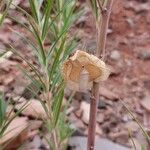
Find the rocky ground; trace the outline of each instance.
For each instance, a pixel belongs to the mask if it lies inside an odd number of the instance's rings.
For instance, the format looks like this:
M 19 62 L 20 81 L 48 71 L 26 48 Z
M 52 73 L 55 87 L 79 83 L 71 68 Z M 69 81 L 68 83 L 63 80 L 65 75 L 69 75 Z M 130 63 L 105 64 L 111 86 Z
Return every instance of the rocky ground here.
M 106 63 L 113 69 L 109 79 L 100 86 L 100 95 L 98 107 L 97 122 L 96 132 L 98 140 L 97 149 L 98 150 L 103 146 L 105 150 L 109 149 L 120 150 L 125 150 L 132 147 L 131 140 L 132 139 L 136 142 L 137 149 L 140 149 L 140 144 L 144 144 L 146 142 L 138 125 L 123 105 L 124 102 L 127 106 L 134 114 L 145 128 L 149 130 L 150 128 L 149 115 L 147 115 L 150 110 L 150 63 L 150 1 L 146 0 L 115 0 L 109 25 L 106 56 L 107 56 Z M 24 117 L 19 117 L 25 122 L 30 121 L 32 125 L 30 138 L 27 142 L 28 147 L 35 149 L 40 149 L 44 145 L 38 133 L 38 129 L 42 126 L 41 118 L 45 115 L 36 100 L 31 98 L 30 94 L 23 92 L 25 91 L 25 87 L 28 83 L 22 75 L 16 65 L 18 62 L 27 67 L 25 63 L 15 56 L 10 53 L 8 59 L 0 60 L 0 91 L 4 91 L 6 93 L 6 97 L 12 97 L 14 102 L 19 96 L 23 96 L 20 101 L 32 100 L 34 106 L 40 109 L 38 116 L 33 116 L 32 108 L 24 112 Z M 77 92 L 73 98 L 72 102 L 67 112 L 70 121 L 72 126 L 77 129 L 73 136 L 75 136 L 73 140 L 71 138 L 69 149 L 73 150 L 75 146 L 80 145 L 76 150 L 83 150 L 83 143 L 85 143 L 85 137 L 88 132 L 88 122 L 90 102 L 90 93 L 81 93 Z M 78 5 L 83 7 L 84 13 L 82 17 L 77 21 L 72 30 L 72 32 L 77 31 L 78 33 L 79 42 L 78 47 L 83 49 L 93 54 L 96 46 L 95 41 L 95 34 L 96 32 L 92 15 L 88 7 L 83 0 L 80 0 Z M 20 37 L 13 33 L 10 28 L 19 30 L 28 37 L 28 33 L 14 22 L 9 19 L 6 19 L 5 23 L 0 30 L 0 49 L 6 49 L 9 43 L 14 44 L 30 62 L 35 63 L 33 59 L 32 60 L 33 55 L 30 51 L 30 48 L 24 44 Z M 18 0 L 18 5 L 23 5 L 24 8 L 29 8 L 26 2 L 22 0 Z M 9 12 L 19 16 L 23 22 L 27 21 L 21 16 L 14 9 Z M 70 96 L 70 91 L 66 89 L 66 99 Z M 129 136 L 129 129 L 131 132 L 132 138 Z M 111 143 L 110 141 L 116 142 L 118 144 Z M 38 121 L 33 119 L 38 117 Z M 18 103 L 16 107 L 20 107 Z M 98 141 L 100 137 L 102 141 Z M 12 90 L 14 94 L 12 96 Z

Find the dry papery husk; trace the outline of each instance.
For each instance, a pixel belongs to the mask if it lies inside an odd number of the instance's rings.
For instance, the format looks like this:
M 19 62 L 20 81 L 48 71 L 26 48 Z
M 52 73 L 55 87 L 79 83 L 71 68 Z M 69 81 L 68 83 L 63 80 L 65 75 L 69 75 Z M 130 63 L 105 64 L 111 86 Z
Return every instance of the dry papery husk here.
M 95 56 L 86 52 L 79 50 L 77 50 L 73 56 L 69 58 L 66 62 L 64 62 L 62 69 L 62 73 L 65 80 L 69 89 L 77 91 L 83 91 L 83 92 L 92 87 L 93 82 L 97 82 L 98 83 L 107 79 L 110 73 L 110 69 L 108 68 L 104 62 Z

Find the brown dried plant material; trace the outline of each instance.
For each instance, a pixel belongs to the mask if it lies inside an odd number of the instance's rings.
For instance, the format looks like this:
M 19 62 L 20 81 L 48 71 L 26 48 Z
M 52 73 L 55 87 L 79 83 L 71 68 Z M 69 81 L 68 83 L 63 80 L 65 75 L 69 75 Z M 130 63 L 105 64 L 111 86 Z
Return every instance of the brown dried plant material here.
M 79 50 L 77 50 L 75 54 L 66 61 L 63 65 L 62 73 L 67 84 L 68 88 L 69 88 L 76 91 L 81 91 L 85 92 L 87 89 L 91 88 L 93 82 L 99 82 L 103 81 L 107 79 L 110 73 L 110 70 L 109 70 L 104 62 L 95 56 Z

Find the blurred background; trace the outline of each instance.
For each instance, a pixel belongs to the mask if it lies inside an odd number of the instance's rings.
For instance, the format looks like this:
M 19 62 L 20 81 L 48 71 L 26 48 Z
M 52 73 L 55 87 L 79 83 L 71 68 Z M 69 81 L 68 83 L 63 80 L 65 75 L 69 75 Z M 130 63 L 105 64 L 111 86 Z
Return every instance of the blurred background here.
M 111 17 L 109 24 L 106 52 L 106 62 L 112 70 L 112 72 L 108 80 L 101 84 L 98 108 L 96 133 L 97 141 L 97 150 L 101 150 L 100 147 L 104 147 L 105 150 L 127 150 L 133 148 L 133 140 L 138 150 L 140 150 L 142 144 L 148 147 L 146 139 L 143 135 L 139 126 L 125 107 L 124 104 L 130 109 L 146 131 L 150 132 L 150 0 L 114 0 L 114 1 Z M 5 93 L 5 98 L 7 99 L 11 98 L 14 102 L 20 96 L 22 96 L 21 101 L 27 101 L 33 99 L 32 94 L 25 88 L 29 83 L 22 74 L 16 65 L 19 61 L 26 69 L 27 65 L 15 55 L 12 52 L 8 53 L 6 58 L 0 58 L 0 91 Z M 87 93 L 76 92 L 72 99 L 72 101 L 67 110 L 67 115 L 72 128 L 76 129 L 71 138 L 69 144 L 68 149 L 75 150 L 84 150 L 86 146 L 86 137 L 88 133 L 88 121 L 90 105 L 90 91 Z M 73 25 L 70 31 L 70 36 L 74 35 L 74 33 L 77 33 L 76 39 L 78 42 L 77 49 L 81 49 L 90 53 L 95 53 L 96 45 L 96 31 L 93 16 L 87 4 L 84 0 L 79 0 L 76 5 L 76 9 L 82 9 L 83 14 L 81 15 Z M 7 49 L 9 44 L 13 44 L 32 64 L 36 63 L 33 58 L 34 56 L 30 49 L 29 45 L 25 44 L 22 39 L 13 32 L 12 29 L 17 30 L 28 38 L 32 38 L 26 30 L 16 22 L 6 17 L 3 24 L 0 28 L 0 46 L 1 52 L 6 49 Z M 35 116 L 29 112 L 22 115 L 24 116 L 28 116 L 30 122 L 32 122 L 32 130 L 30 138 L 26 138 L 28 148 L 23 148 L 27 150 L 30 149 L 47 149 L 45 142 L 43 142 L 40 135 L 37 131 L 42 127 L 42 119 L 37 120 Z M 16 6 L 11 6 L 9 12 L 13 16 L 17 16 L 22 23 L 26 24 L 26 21 L 25 17 L 16 11 Z M 13 0 L 14 4 L 28 11 L 30 10 L 28 1 L 24 0 Z M 66 88 L 65 93 L 64 103 L 66 103 L 71 94 L 70 90 Z M 41 109 L 37 105 L 37 110 Z

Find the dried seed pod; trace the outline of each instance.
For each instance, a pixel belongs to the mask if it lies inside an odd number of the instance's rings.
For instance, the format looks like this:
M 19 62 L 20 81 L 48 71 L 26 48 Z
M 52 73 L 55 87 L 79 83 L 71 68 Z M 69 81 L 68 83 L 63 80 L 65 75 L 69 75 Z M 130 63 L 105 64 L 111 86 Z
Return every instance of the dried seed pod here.
M 65 62 L 64 62 L 63 66 L 62 71 L 63 76 L 66 82 L 68 87 L 73 90 L 80 91 L 81 89 L 84 91 L 85 91 L 91 87 L 93 82 L 99 82 L 103 81 L 107 79 L 110 73 L 110 71 L 106 66 L 104 62 L 95 56 L 79 50 L 77 50 L 76 53 Z

